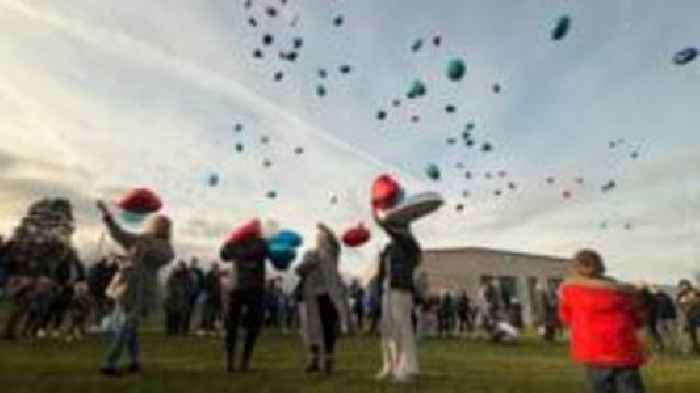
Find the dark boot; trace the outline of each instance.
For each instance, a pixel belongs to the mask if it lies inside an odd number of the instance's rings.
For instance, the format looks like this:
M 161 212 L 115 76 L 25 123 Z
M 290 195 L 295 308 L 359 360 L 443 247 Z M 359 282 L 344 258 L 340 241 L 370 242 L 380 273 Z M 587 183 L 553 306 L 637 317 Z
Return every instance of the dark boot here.
M 306 373 L 314 373 L 320 371 L 320 369 L 319 348 L 316 346 L 311 346 L 310 350 L 311 354 L 310 359 L 309 357 L 309 362 L 305 370 Z
M 324 372 L 327 374 L 331 374 L 334 372 L 335 364 L 334 356 L 331 354 L 327 354 L 324 361 Z

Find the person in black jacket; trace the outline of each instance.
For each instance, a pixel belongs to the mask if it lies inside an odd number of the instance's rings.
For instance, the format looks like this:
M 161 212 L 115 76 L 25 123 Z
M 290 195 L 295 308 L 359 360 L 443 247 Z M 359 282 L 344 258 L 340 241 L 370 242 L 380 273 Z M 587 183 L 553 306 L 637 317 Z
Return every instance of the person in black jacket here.
M 110 312 L 110 300 L 106 295 L 106 290 L 113 276 L 117 270 L 117 265 L 116 258 L 111 264 L 107 257 L 102 258 L 89 269 L 87 278 L 88 280 L 88 288 L 90 296 L 94 303 L 94 324 L 99 325 L 104 317 Z
M 378 218 L 377 222 L 389 237 L 390 241 L 380 254 L 379 261 L 379 281 L 383 291 L 382 300 L 382 331 L 383 369 L 375 376 L 381 380 L 391 377 L 395 382 L 406 383 L 412 382 L 417 376 L 419 370 L 417 361 L 415 333 L 412 325 L 414 282 L 414 273 L 421 261 L 421 248 L 412 233 L 408 224 L 388 223 Z
M 204 307 L 200 329 L 203 332 L 213 332 L 214 330 L 217 317 L 221 315 L 221 285 L 220 281 L 221 273 L 218 263 L 213 263 L 210 270 L 206 275 L 204 281 L 204 290 L 206 294 L 206 301 Z
M 243 307 L 246 307 L 246 336 L 239 371 L 249 371 L 255 344 L 264 320 L 264 303 L 267 251 L 267 244 L 264 239 L 254 238 L 237 245 L 225 244 L 220 251 L 220 256 L 223 261 L 234 263 L 237 272 L 235 286 L 230 295 L 229 307 L 226 324 L 226 368 L 228 372 L 233 372 L 237 369 L 234 360 L 239 326 Z

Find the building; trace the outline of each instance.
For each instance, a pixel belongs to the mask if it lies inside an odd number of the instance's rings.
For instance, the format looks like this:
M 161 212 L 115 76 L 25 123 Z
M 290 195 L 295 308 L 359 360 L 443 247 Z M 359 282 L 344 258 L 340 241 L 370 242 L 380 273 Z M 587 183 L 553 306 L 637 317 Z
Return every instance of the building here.
M 532 323 L 534 294 L 538 284 L 544 284 L 548 290 L 556 290 L 564 278 L 569 268 L 567 259 L 554 257 L 478 247 L 466 247 L 462 248 L 425 249 L 423 255 L 422 270 L 427 273 L 431 293 L 438 293 L 444 290 L 465 290 L 473 300 L 481 283 L 485 280 L 495 279 L 499 286 L 505 302 L 519 301 L 522 307 L 524 321 L 528 324 Z

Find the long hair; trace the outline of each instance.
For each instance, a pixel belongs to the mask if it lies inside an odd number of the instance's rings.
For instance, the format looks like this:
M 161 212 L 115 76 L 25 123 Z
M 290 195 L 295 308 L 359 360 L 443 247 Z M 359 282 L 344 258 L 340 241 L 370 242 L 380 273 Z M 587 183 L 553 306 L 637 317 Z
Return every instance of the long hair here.
M 573 269 L 575 273 L 587 278 L 601 278 L 605 274 L 606 270 L 603 260 L 599 253 L 590 249 L 583 249 L 576 253 L 573 260 Z

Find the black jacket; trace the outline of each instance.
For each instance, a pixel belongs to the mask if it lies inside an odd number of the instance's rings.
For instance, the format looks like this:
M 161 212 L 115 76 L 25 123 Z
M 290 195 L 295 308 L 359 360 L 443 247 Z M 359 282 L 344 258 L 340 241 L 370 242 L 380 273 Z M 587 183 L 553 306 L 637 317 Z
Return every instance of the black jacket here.
M 234 246 L 226 243 L 220 250 L 220 256 L 223 261 L 228 262 L 235 263 L 236 271 L 236 284 L 234 289 L 242 291 L 253 290 L 265 291 L 266 274 L 267 244 L 263 239 L 254 239 L 243 244 Z
M 391 288 L 406 291 L 414 291 L 414 272 L 420 263 L 421 257 L 421 248 L 414 236 L 406 227 L 404 230 L 393 230 L 386 227 L 384 228 L 391 240 L 381 253 L 379 260 L 380 264 L 379 271 L 379 279 L 381 284 L 386 277 L 386 267 L 390 265 L 390 274 Z
M 86 280 L 85 268 L 77 257 L 77 254 L 71 251 L 69 256 L 59 263 L 56 268 L 54 277 L 57 283 L 62 286 Z M 76 276 L 71 280 L 71 269 L 75 269 Z

